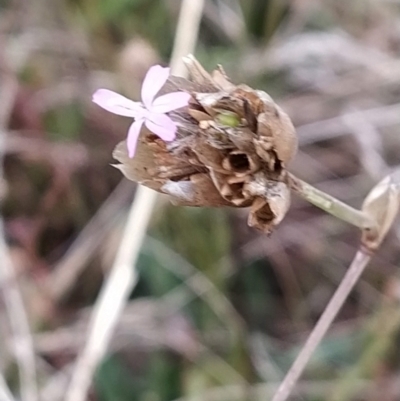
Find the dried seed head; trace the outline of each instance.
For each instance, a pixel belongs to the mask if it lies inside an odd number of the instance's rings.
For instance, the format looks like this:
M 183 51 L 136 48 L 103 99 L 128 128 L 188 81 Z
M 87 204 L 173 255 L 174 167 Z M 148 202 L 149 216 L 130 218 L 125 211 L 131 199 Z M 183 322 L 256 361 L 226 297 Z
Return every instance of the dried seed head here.
M 114 152 L 114 157 L 122 164 L 116 165 L 128 178 L 171 196 L 176 204 L 196 206 L 221 206 L 250 207 L 249 224 L 265 232 L 270 232 L 283 218 L 289 208 L 290 194 L 286 184 L 286 165 L 293 157 L 297 149 L 297 140 L 294 128 L 289 118 L 273 101 L 267 93 L 242 85 L 233 85 L 220 67 L 210 75 L 192 55 L 184 59 L 190 74 L 190 80 L 171 76 L 159 94 L 177 91 L 186 91 L 192 95 L 187 108 L 169 112 L 169 116 L 178 126 L 176 140 L 165 143 L 143 127 L 135 158 L 129 159 L 124 142 L 119 144 Z

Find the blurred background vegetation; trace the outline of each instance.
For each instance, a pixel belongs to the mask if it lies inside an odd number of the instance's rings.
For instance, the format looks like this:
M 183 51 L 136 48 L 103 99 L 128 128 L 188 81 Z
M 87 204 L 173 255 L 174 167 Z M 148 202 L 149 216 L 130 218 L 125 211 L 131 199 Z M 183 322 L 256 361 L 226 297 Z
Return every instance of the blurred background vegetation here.
M 0 128 L 4 137 L 4 175 L 0 188 L 7 239 L 33 329 L 42 401 L 61 400 L 75 357 L 83 344 L 88 317 L 104 277 L 112 263 L 136 184 L 122 180 L 120 172 L 110 166 L 112 149 L 125 135 L 129 120 L 114 116 L 91 104 L 91 93 L 103 86 L 137 99 L 142 79 L 151 64 L 168 64 L 180 3 L 175 0 L 0 0 L 0 122 L 9 113 L 8 123 Z M 294 197 L 289 214 L 270 238 L 247 227 L 245 210 L 172 207 L 166 198 L 160 198 L 138 265 L 141 277 L 115 333 L 110 352 L 98 370 L 90 399 L 95 401 L 234 400 L 266 400 L 289 367 L 340 280 L 358 246 L 358 231 Z M 289 169 L 305 180 L 358 208 L 372 184 L 400 165 L 400 0 L 207 0 L 196 55 L 207 68 L 222 64 L 235 83 L 243 82 L 270 93 L 291 117 L 298 130 L 300 151 Z M 400 229 L 390 234 L 319 349 L 292 398 L 311 401 L 400 400 L 400 279 L 398 270 Z M 18 377 L 10 345 L 12 336 L 0 301 L 0 368 L 13 389 L 18 388 Z

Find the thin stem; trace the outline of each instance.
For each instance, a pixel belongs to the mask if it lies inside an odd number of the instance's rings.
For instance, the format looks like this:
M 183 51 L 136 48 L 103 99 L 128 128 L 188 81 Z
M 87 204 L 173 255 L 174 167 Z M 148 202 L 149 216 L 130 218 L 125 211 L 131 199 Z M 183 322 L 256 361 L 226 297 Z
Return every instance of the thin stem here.
M 351 291 L 357 282 L 370 260 L 371 256 L 360 249 L 356 255 L 340 284 L 329 303 L 307 340 L 292 366 L 272 399 L 272 401 L 286 401 L 290 395 L 307 364 L 316 349 L 343 305 Z
M 300 196 L 309 202 L 330 214 L 359 228 L 364 229 L 376 230 L 376 224 L 367 214 L 350 206 L 303 181 L 292 174 L 288 172 L 288 183 L 290 188 Z
M 138 276 L 136 267 L 136 263 L 157 197 L 156 192 L 145 187 L 139 186 L 133 203 L 131 207 L 117 255 L 109 276 L 102 288 L 93 310 L 89 325 L 89 330 L 87 341 L 81 354 L 78 359 L 72 375 L 71 383 L 66 395 L 66 401 L 83 401 L 87 398 L 87 394 L 96 368 L 105 354 L 118 319 L 137 281 Z M 183 66 L 182 57 L 194 51 L 203 8 L 205 0 L 183 0 L 176 33 L 173 55 L 171 62 L 171 72 L 175 75 L 184 75 L 185 71 Z

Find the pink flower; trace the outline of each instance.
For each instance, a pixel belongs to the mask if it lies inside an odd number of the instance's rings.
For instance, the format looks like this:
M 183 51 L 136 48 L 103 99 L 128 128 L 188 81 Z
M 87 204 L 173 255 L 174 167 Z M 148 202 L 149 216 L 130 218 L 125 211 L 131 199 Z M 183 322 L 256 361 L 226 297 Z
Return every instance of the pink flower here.
M 135 153 L 137 141 L 143 124 L 152 132 L 165 141 L 171 141 L 175 139 L 177 128 L 175 123 L 166 113 L 179 108 L 187 106 L 190 98 L 190 94 L 183 92 L 175 92 L 166 94 L 155 98 L 156 95 L 166 82 L 170 73 L 170 69 L 156 65 L 149 69 L 143 82 L 141 93 L 142 102 L 135 102 L 125 97 L 107 89 L 99 89 L 93 95 L 93 102 L 106 110 L 115 114 L 134 118 L 135 120 L 130 127 L 128 131 L 127 142 L 129 157 L 133 157 Z

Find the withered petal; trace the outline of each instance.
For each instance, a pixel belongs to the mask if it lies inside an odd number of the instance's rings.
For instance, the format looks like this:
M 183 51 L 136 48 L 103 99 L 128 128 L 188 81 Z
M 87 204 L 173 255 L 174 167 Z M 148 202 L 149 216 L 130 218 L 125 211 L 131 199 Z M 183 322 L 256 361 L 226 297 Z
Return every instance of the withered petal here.
M 284 162 L 286 164 L 293 158 L 297 151 L 298 143 L 297 136 L 295 132 L 295 129 L 288 115 L 281 110 L 277 105 L 273 105 L 271 108 L 259 114 L 257 118 L 258 124 L 258 132 L 259 141 L 257 141 L 256 147 L 261 146 L 259 153 L 261 156 L 263 150 L 268 150 L 263 148 L 264 138 L 267 145 L 272 143 L 272 147 L 275 151 L 280 161 Z
M 158 191 L 162 184 L 153 178 L 155 177 L 148 172 L 156 167 L 155 163 L 153 150 L 146 144 L 142 138 L 138 139 L 136 153 L 134 158 L 130 158 L 128 154 L 127 143 L 124 141 L 120 142 L 115 148 L 113 152 L 113 158 L 119 161 L 121 164 L 112 165 L 119 169 L 124 175 L 128 179 L 147 186 Z
M 229 92 L 235 89 L 237 87 L 233 84 L 232 84 L 221 65 L 218 65 L 218 68 L 211 73 L 212 78 L 215 85 L 219 87 L 220 89 L 224 91 Z

